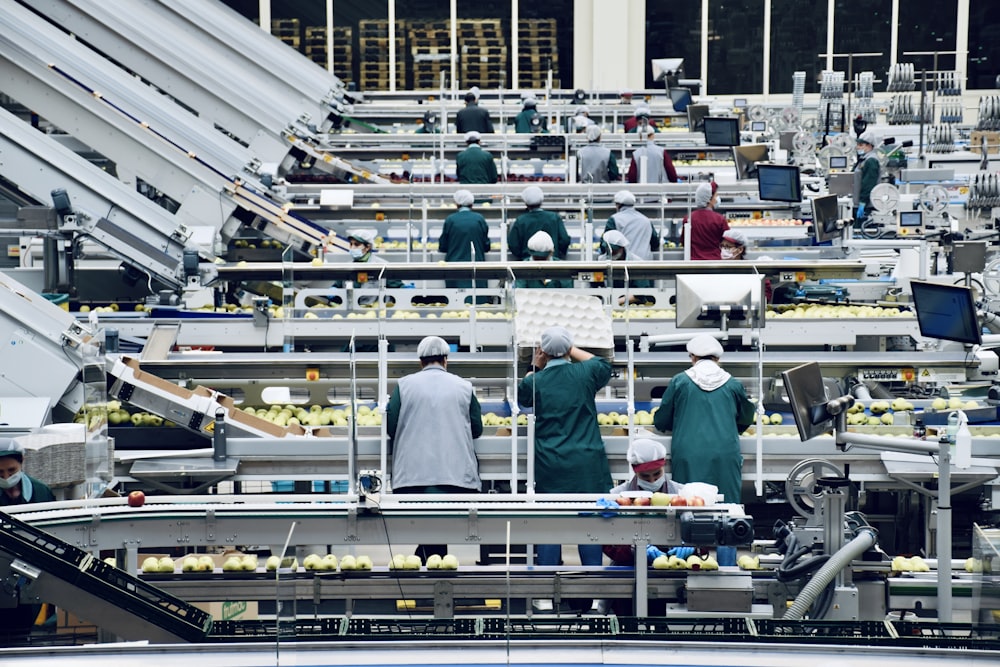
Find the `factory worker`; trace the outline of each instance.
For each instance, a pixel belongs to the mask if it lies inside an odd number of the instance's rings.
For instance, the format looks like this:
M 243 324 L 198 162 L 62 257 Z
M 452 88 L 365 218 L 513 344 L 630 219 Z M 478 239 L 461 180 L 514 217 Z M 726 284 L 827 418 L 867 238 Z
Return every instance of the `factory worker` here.
M 528 95 L 523 100 L 523 105 L 522 110 L 515 118 L 515 133 L 522 133 L 545 132 L 545 128 L 538 124 L 533 123 L 532 120 L 538 116 L 537 105 L 537 99 L 532 95 Z
M 0 438 L 0 507 L 54 501 L 55 497 L 50 488 L 40 480 L 24 473 L 22 469 L 24 456 L 23 447 L 11 438 Z M 12 606 L 0 606 L 0 632 L 12 638 L 29 634 L 41 608 L 41 604 L 19 603 Z M 11 597 L 12 591 L 5 591 L 6 597 Z
M 624 129 L 626 133 L 637 133 L 645 130 L 653 125 L 650 119 L 651 112 L 648 106 L 642 105 L 636 107 L 631 118 L 627 118 L 624 122 Z
M 689 218 L 685 217 L 684 222 L 690 225 L 690 260 L 722 260 L 721 245 L 723 234 L 729 230 L 728 222 L 724 216 L 713 210 L 717 200 L 717 187 L 715 182 L 700 184 L 695 192 L 694 202 L 695 208 Z
M 708 334 L 699 334 L 690 340 L 686 346 L 692 365 L 688 370 L 673 377 L 663 395 L 660 406 L 654 416 L 654 425 L 660 432 L 671 432 L 671 466 L 673 480 L 682 484 L 698 481 L 716 485 L 727 503 L 739 503 L 741 499 L 742 477 L 742 457 L 740 453 L 739 436 L 754 421 L 755 407 L 748 399 L 743 384 L 719 366 L 724 349 L 716 338 Z
M 554 244 L 550 235 L 543 231 L 538 231 L 528 240 L 527 247 L 530 261 L 536 262 L 559 261 L 553 259 Z M 519 278 L 515 281 L 515 288 L 573 288 L 573 282 L 572 278 L 558 279 L 535 275 L 531 277 Z
M 746 235 L 741 231 L 734 229 L 730 229 L 724 232 L 720 246 L 721 258 L 723 261 L 747 259 L 746 254 L 748 239 Z M 767 302 L 771 302 L 773 293 L 772 281 L 768 278 L 765 278 L 763 283 L 764 295 Z
M 660 239 L 650 219 L 635 209 L 636 200 L 634 194 L 627 190 L 619 190 L 614 196 L 616 211 L 605 224 L 605 232 L 612 230 L 619 230 L 629 241 L 629 255 L 632 260 L 648 261 L 653 259 L 653 252 L 659 250 L 660 244 Z
M 538 493 L 605 493 L 611 486 L 610 468 L 598 424 L 595 396 L 610 380 L 612 367 L 609 361 L 574 346 L 572 334 L 564 327 L 556 326 L 544 330 L 533 358 L 533 368 L 518 385 L 518 401 L 523 406 L 533 408 L 535 417 L 534 470 L 534 490 Z M 537 545 L 538 565 L 559 565 L 561 558 L 561 545 Z M 580 562 L 585 566 L 602 565 L 602 545 L 579 545 Z M 590 609 L 589 601 L 581 609 Z
M 853 193 L 857 219 L 865 218 L 865 213 L 871 211 L 871 191 L 879 183 L 881 175 L 881 168 L 875 148 L 877 140 L 872 130 L 866 130 L 857 139 L 857 147 L 858 161 L 854 170 L 854 189 Z
M 573 116 L 566 119 L 567 127 L 567 132 L 576 133 L 585 132 L 588 127 L 596 123 L 589 117 L 589 107 L 585 105 L 581 105 L 577 107 Z
M 420 134 L 433 133 L 440 133 L 440 128 L 438 124 L 439 117 L 437 113 L 433 111 L 428 111 L 423 115 L 422 122 L 415 132 Z
M 628 252 L 629 240 L 623 233 L 617 230 L 607 230 L 602 237 L 602 251 L 607 259 L 614 261 L 622 261 L 632 259 Z
M 489 111 L 484 108 L 478 106 L 478 88 L 476 91 L 470 90 L 464 97 L 466 106 L 457 112 L 455 123 L 457 133 L 464 134 L 471 131 L 476 131 L 486 134 L 495 133 Z
M 601 247 L 606 259 L 613 261 L 624 261 L 637 259 L 632 255 L 630 240 L 620 231 L 616 229 L 606 230 L 602 237 Z M 628 302 L 632 304 L 645 305 L 652 304 L 656 300 L 647 295 L 629 294 Z M 631 288 L 653 288 L 653 281 L 648 279 L 630 279 L 627 285 Z M 612 278 L 612 287 L 620 289 L 625 287 L 625 280 L 617 278 Z M 621 295 L 618 301 L 620 306 L 625 303 L 625 296 Z M 623 271 L 612 272 L 607 276 L 616 275 L 624 275 Z M 600 283 L 596 284 L 592 283 L 592 286 L 601 287 Z M 607 277 L 603 286 L 607 285 Z
M 628 183 L 653 183 L 678 182 L 678 176 L 669 153 L 663 148 L 654 144 L 655 130 L 652 126 L 648 126 L 644 131 L 638 134 L 645 143 L 636 149 L 633 153 L 626 177 Z M 642 163 L 645 163 L 645 179 L 642 178 Z
M 579 149 L 577 156 L 578 181 L 582 183 L 605 183 L 619 181 L 620 175 L 614 153 L 610 148 L 601 145 L 601 128 L 596 125 L 590 125 L 585 131 L 588 140 L 588 144 Z
M 50 488 L 41 481 L 24 473 L 22 469 L 23 463 L 23 448 L 18 442 L 9 438 L 0 438 L 0 506 L 6 506 L 42 502 L 53 502 L 55 498 Z
M 387 410 L 387 429 L 392 457 L 392 493 L 408 494 L 480 493 L 481 488 L 478 461 L 472 441 L 481 436 L 483 430 L 481 408 L 471 383 L 447 371 L 447 360 L 450 350 L 449 344 L 438 336 L 428 336 L 419 341 L 417 352 L 421 370 L 400 379 L 390 398 Z M 447 545 L 420 545 L 416 552 L 425 563 L 430 554 L 447 555 Z
M 508 247 L 512 259 L 522 261 L 530 258 L 527 248 L 527 241 L 538 231 L 545 231 L 554 241 L 554 258 L 565 260 L 570 243 L 570 238 L 562 219 L 558 214 L 541 208 L 544 198 L 543 192 L 539 186 L 529 186 L 522 191 L 521 196 L 527 210 L 518 217 L 508 231 Z
M 381 265 L 387 264 L 386 260 L 374 254 L 373 250 L 377 234 L 376 229 L 356 229 L 348 232 L 349 252 L 354 264 L 371 264 L 371 269 L 364 269 L 364 277 L 354 281 L 354 289 L 377 289 L 379 285 L 378 274 L 381 270 Z M 361 296 L 358 300 L 360 305 L 369 305 L 376 304 L 377 296 Z M 386 279 L 385 286 L 389 288 L 399 288 L 404 287 L 402 281 L 397 279 Z M 333 281 L 333 287 L 340 288 L 344 286 L 343 281 Z
M 499 180 L 493 155 L 481 147 L 481 134 L 477 131 L 470 131 L 465 134 L 466 149 L 459 153 L 456 158 L 456 170 L 459 183 L 466 184 L 494 184 Z
M 482 215 L 472 210 L 474 203 L 473 194 L 468 190 L 462 189 L 455 192 L 453 199 L 459 210 L 446 217 L 438 245 L 438 251 L 445 254 L 444 262 L 485 262 L 485 253 L 491 249 L 488 224 Z M 472 280 L 447 279 L 446 286 L 450 288 L 472 288 Z M 476 287 L 487 287 L 487 280 L 476 280 Z

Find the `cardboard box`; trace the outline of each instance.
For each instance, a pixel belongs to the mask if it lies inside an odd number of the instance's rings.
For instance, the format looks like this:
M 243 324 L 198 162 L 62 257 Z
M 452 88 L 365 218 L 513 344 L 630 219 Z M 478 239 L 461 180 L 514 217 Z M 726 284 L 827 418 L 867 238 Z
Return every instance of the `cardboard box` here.
M 986 150 L 987 154 L 995 155 L 1000 152 L 1000 132 L 994 131 L 973 130 L 970 135 L 969 147 L 969 151 L 978 154 L 982 154 L 982 139 L 986 138 Z
M 279 438 L 290 434 L 286 427 L 279 426 L 259 417 L 253 416 L 241 410 L 231 397 L 216 393 L 216 402 L 226 410 L 226 421 L 234 424 L 237 429 L 242 426 L 257 434 L 264 434 Z
M 61 608 L 57 608 L 56 615 L 57 619 L 56 624 L 56 630 L 57 634 L 74 634 L 79 633 L 88 634 L 97 632 L 97 626 L 91 622 L 83 620 L 71 612 Z
M 132 374 L 137 382 L 144 383 L 166 392 L 185 399 L 192 397 L 195 394 L 191 390 L 181 387 L 174 383 L 165 380 L 155 375 L 141 370 L 139 362 L 136 358 L 123 357 L 122 360 L 126 366 L 132 369 Z

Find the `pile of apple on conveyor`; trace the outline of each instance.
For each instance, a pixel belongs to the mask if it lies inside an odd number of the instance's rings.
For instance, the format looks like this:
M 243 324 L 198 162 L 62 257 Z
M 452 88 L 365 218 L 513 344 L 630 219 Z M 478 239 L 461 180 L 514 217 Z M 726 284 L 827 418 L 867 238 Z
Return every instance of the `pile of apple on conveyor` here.
M 872 401 L 867 407 L 862 401 L 857 401 L 848 409 L 847 420 L 847 425 L 865 425 L 869 426 L 888 425 L 895 425 L 893 414 L 897 412 L 912 412 L 915 408 L 914 404 L 903 398 L 897 397 L 891 402 L 883 400 Z M 939 397 L 934 399 L 931 407 L 933 411 L 968 409 L 974 409 L 980 407 L 978 402 L 974 400 L 964 401 L 959 398 L 953 397 L 949 399 Z
M 619 496 L 613 499 L 620 507 L 635 506 L 705 506 L 707 502 L 701 497 L 696 495 L 688 497 L 678 494 L 670 494 L 662 492 L 654 492 L 650 495 L 625 495 Z

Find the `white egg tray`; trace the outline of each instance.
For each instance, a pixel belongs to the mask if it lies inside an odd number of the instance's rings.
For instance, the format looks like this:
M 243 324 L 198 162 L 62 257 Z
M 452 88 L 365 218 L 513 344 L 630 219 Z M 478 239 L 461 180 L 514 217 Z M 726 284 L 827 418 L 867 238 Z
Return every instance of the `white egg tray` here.
M 515 339 L 519 350 L 532 350 L 540 343 L 542 332 L 552 326 L 565 326 L 573 335 L 575 346 L 608 357 L 613 356 L 614 344 L 614 335 L 611 316 L 600 299 L 591 293 L 564 289 L 519 289 L 514 292 L 515 312 Z

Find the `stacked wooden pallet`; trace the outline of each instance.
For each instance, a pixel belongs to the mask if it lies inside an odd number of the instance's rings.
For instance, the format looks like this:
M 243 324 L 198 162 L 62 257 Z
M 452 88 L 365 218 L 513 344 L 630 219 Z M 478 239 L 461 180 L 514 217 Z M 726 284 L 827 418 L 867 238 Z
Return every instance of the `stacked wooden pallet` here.
M 289 19 L 273 19 L 271 22 L 271 34 L 290 46 L 296 50 L 300 50 L 301 38 L 301 30 L 299 18 L 291 18 Z
M 352 35 L 353 31 L 351 27 L 334 26 L 332 47 L 333 55 L 334 75 L 346 82 L 354 81 L 353 70 L 353 56 Z M 325 26 L 306 26 L 304 37 L 304 54 L 312 60 L 325 68 L 327 64 L 327 39 Z
M 413 76 L 412 87 L 416 89 L 435 89 L 441 86 L 441 72 L 448 72 L 446 78 L 450 76 L 450 21 L 410 21 L 408 35 Z
M 519 51 L 518 55 L 519 77 L 518 87 L 527 88 L 542 88 L 546 86 L 549 68 L 553 73 L 553 87 L 560 87 L 558 68 L 557 25 L 555 19 L 521 19 L 518 25 Z
M 458 21 L 456 28 L 459 51 L 459 82 L 463 88 L 478 86 L 482 88 L 495 88 L 507 84 L 508 58 L 507 42 L 501 19 L 468 19 Z
M 360 89 L 365 90 L 389 90 L 390 75 L 395 77 L 396 87 L 402 89 L 407 87 L 406 78 L 407 65 L 406 50 L 406 35 L 401 22 L 397 22 L 396 33 L 396 66 L 394 74 L 389 72 L 389 37 L 388 22 L 384 20 L 360 20 L 358 26 L 359 35 L 358 46 L 358 57 L 360 73 Z

